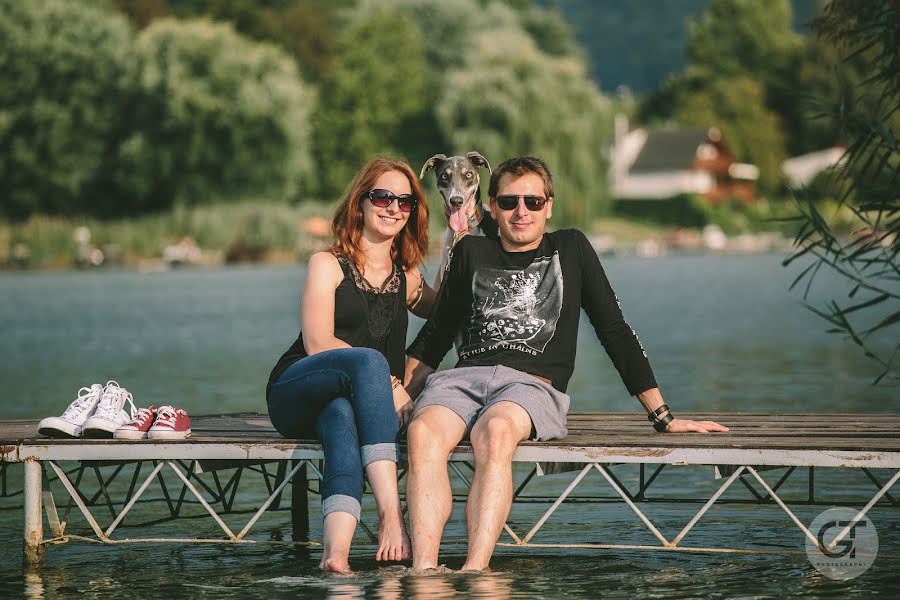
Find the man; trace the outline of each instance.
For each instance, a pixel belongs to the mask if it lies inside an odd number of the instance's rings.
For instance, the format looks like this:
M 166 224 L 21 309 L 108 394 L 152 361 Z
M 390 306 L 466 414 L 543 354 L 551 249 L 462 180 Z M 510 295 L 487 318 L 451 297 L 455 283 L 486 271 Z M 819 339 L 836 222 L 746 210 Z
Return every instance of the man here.
M 490 210 L 499 227 L 499 240 L 467 236 L 456 246 L 431 316 L 408 351 L 405 381 L 412 397 L 418 397 L 408 432 L 409 463 L 407 490 L 414 569 L 436 568 L 442 530 L 452 511 L 452 498 L 447 466 L 449 453 L 468 433 L 475 456 L 475 474 L 467 504 L 468 556 L 462 570 L 480 570 L 486 568 L 512 503 L 512 456 L 519 441 L 565 438 L 569 397 L 564 393 L 574 365 L 579 316 L 582 307 L 630 393 L 637 396 L 659 432 L 728 431 L 716 422 L 675 419 L 664 403 L 643 348 L 624 318 L 596 254 L 583 233 L 573 229 L 544 233 L 553 208 L 553 182 L 548 168 L 539 158 L 521 157 L 505 161 L 494 171 L 489 184 Z M 457 367 L 431 375 L 452 344 L 457 330 L 462 334 Z

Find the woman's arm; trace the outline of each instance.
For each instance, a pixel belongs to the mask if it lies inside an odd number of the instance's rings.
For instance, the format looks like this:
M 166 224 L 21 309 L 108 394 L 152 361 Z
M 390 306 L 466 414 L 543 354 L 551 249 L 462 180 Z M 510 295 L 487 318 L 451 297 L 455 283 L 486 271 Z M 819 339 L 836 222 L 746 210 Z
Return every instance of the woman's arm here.
M 336 257 L 328 252 L 318 252 L 309 258 L 307 276 L 301 298 L 301 326 L 305 351 L 310 355 L 333 349 L 350 347 L 347 343 L 334 336 L 334 324 L 335 290 L 343 279 L 343 272 Z
M 436 297 L 436 291 L 424 281 L 423 275 L 416 267 L 406 273 L 407 279 L 407 306 L 412 313 L 424 319 L 428 318 Z

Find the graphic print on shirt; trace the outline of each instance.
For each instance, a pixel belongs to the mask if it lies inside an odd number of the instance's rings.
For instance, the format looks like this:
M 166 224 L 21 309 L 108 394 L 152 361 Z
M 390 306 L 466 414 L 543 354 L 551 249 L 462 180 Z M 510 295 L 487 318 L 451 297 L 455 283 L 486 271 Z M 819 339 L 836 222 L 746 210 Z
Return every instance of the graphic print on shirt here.
M 563 301 L 563 278 L 558 252 L 551 257 L 538 257 L 523 270 L 488 268 L 477 269 L 473 279 L 473 316 L 470 327 L 465 331 L 458 355 L 462 360 L 482 353 L 500 349 L 511 349 L 534 355 L 541 354 L 555 332 Z

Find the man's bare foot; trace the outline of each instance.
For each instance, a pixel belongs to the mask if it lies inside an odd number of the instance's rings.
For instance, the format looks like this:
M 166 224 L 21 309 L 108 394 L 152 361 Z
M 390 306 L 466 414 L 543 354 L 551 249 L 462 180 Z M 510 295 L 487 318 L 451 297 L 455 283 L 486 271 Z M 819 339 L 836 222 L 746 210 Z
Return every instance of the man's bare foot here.
M 380 519 L 379 532 L 379 545 L 376 555 L 376 561 L 392 561 L 409 560 L 412 556 L 410 543 L 401 512 L 394 515 Z
M 341 574 L 348 574 L 352 573 L 348 561 L 345 559 L 332 558 L 323 556 L 322 560 L 320 561 L 319 568 L 325 571 Z

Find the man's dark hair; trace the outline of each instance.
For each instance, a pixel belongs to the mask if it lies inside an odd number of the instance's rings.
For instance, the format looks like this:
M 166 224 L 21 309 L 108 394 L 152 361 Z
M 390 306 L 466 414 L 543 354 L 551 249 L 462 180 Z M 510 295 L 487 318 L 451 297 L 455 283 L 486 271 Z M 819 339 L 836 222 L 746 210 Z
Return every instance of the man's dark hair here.
M 490 181 L 488 194 L 490 198 L 495 198 L 498 192 L 500 179 L 504 175 L 509 175 L 515 178 L 523 176 L 530 173 L 537 174 L 543 180 L 545 197 L 550 198 L 554 196 L 552 176 L 548 167 L 544 161 L 536 157 L 530 156 L 522 156 L 509 159 L 500 164 L 493 172 Z

